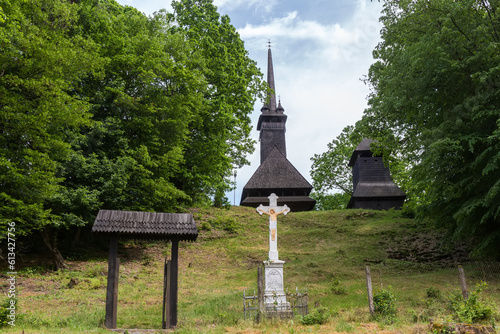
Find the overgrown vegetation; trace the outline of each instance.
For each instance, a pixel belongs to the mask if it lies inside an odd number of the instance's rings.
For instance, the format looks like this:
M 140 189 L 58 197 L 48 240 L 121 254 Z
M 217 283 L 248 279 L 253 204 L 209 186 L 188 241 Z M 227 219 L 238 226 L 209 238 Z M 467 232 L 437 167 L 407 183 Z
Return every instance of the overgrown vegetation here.
M 457 321 L 456 312 L 449 308 L 448 296 L 460 287 L 457 268 L 448 264 L 446 257 L 454 254 L 439 251 L 439 259 L 431 263 L 412 262 L 410 258 L 425 259 L 419 252 L 435 252 L 434 248 L 427 246 L 423 249 L 409 247 L 412 243 L 401 245 L 399 241 L 416 236 L 433 240 L 433 231 L 411 219 L 402 218 L 399 212 L 379 212 L 363 210 L 349 210 L 291 213 L 278 220 L 280 259 L 284 259 L 284 282 L 289 291 L 308 288 L 310 316 L 286 322 L 255 323 L 243 317 L 242 302 L 243 290 L 251 291 L 257 288 L 257 268 L 268 256 L 268 221 L 250 208 L 234 207 L 229 210 L 199 208 L 191 210 L 199 227 L 199 239 L 193 243 L 181 243 L 179 253 L 179 327 L 176 333 L 258 333 L 357 332 L 376 333 L 383 328 L 386 332 L 423 333 L 428 330 L 430 321 Z M 3 327 L 2 332 L 72 333 L 93 332 L 107 332 L 103 327 L 108 249 L 96 241 L 95 249 L 88 248 L 80 254 L 77 261 L 69 261 L 70 270 L 55 272 L 49 270 L 50 260 L 38 253 L 23 254 L 19 261 L 19 291 L 18 316 L 15 328 Z M 118 298 L 118 328 L 161 328 L 163 265 L 165 257 L 169 257 L 170 245 L 166 242 L 122 240 L 118 249 L 121 262 Z M 500 319 L 498 308 L 500 301 L 499 264 L 489 277 L 487 270 L 474 271 L 467 263 L 467 258 L 462 258 L 469 286 L 484 280 L 488 283 L 479 294 L 478 303 L 492 308 L 491 319 L 475 320 L 487 326 Z M 383 298 L 387 301 L 397 300 L 397 316 L 390 321 L 371 318 L 369 314 L 364 267 L 370 265 L 374 292 L 381 291 L 390 286 L 392 296 Z M 397 250 L 400 246 L 408 256 L 403 258 Z M 202 224 L 209 224 L 211 229 L 201 229 Z M 237 224 L 236 233 L 230 227 Z M 90 260 L 84 261 L 86 253 Z
M 480 298 L 480 293 L 488 286 L 484 282 L 477 285 L 475 289 L 469 295 L 467 299 L 464 299 L 461 292 L 459 291 L 452 293 L 448 296 L 449 307 L 454 313 L 456 320 L 463 323 L 474 323 L 480 320 L 489 320 L 491 317 L 493 312 L 491 307 L 486 305 Z
M 304 325 L 320 325 L 326 323 L 328 319 L 330 316 L 330 311 L 328 308 L 324 307 L 322 308 L 316 308 L 312 310 L 309 314 L 303 316 L 299 316 L 298 318 L 300 322 Z
M 374 294 L 373 298 L 374 304 L 374 310 L 376 319 L 383 321 L 387 323 L 392 323 L 396 318 L 397 312 L 397 308 L 396 299 L 392 291 L 391 287 L 386 289 L 382 289 L 378 292 Z

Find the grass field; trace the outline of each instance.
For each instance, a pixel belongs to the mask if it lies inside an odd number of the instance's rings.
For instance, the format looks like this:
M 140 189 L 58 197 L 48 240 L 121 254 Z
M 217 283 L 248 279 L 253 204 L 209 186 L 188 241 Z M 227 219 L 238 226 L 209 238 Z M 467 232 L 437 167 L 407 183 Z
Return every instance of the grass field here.
M 363 210 L 328 211 L 292 213 L 278 218 L 278 247 L 280 258 L 285 261 L 284 272 L 285 286 L 291 290 L 308 288 L 310 313 L 316 309 L 327 310 L 329 317 L 324 324 L 303 325 L 299 318 L 282 322 L 244 320 L 242 306 L 243 291 L 252 292 L 257 289 L 257 268 L 268 256 L 268 221 L 249 208 L 233 207 L 229 211 L 210 208 L 191 210 L 199 227 L 199 239 L 193 243 L 181 243 L 179 251 L 179 324 L 177 333 L 429 333 L 429 322 L 458 322 L 457 313 L 449 309 L 450 295 L 460 293 L 459 278 L 456 263 L 463 262 L 470 291 L 482 280 L 489 284 L 479 295 L 479 305 L 489 307 L 492 311 L 488 319 L 479 322 L 491 326 L 500 321 L 500 266 L 480 267 L 468 263 L 461 248 L 441 249 L 442 236 L 423 224 L 401 217 L 398 212 L 379 212 Z M 0 331 L 7 333 L 70 333 L 108 333 L 103 327 L 107 265 L 107 251 L 101 247 L 97 254 L 87 256 L 83 250 L 79 260 L 68 261 L 70 270 L 58 272 L 49 271 L 44 262 L 33 265 L 34 254 L 24 254 L 30 265 L 18 272 L 18 308 L 15 328 L 4 326 Z M 122 240 L 119 251 L 121 261 L 118 300 L 118 329 L 161 329 L 163 266 L 165 257 L 169 257 L 170 246 L 165 242 Z M 393 292 L 397 314 L 392 318 L 374 319 L 369 313 L 366 289 L 365 266 L 370 266 L 375 294 L 383 289 Z M 5 294 L 8 285 L 3 278 L 0 286 Z

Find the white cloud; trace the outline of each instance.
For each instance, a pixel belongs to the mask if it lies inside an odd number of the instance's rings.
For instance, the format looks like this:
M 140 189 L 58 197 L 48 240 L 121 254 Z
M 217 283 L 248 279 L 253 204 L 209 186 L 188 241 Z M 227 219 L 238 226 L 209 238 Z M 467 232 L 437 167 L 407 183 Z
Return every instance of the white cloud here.
M 247 8 L 255 7 L 254 8 L 256 12 L 263 11 L 267 13 L 271 12 L 271 11 L 277 3 L 277 0 L 214 0 L 214 4 L 219 8 L 222 8 L 226 10 L 233 10 L 243 5 Z
M 347 25 L 343 26 L 337 23 L 327 24 L 321 24 L 315 21 L 306 20 L 302 20 L 297 11 L 293 11 L 280 18 L 275 18 L 266 24 L 260 25 L 247 24 L 245 27 L 238 30 L 239 34 L 247 43 L 256 40 L 262 41 L 263 39 L 270 38 L 283 44 L 288 43 L 294 43 L 307 41 L 316 44 L 315 51 L 316 56 L 331 59 L 327 62 L 341 58 L 345 61 L 352 61 L 353 56 L 359 55 L 368 48 L 372 50 L 375 45 L 373 41 L 377 39 L 380 28 L 377 15 L 373 11 L 368 11 L 363 1 L 359 1 L 358 9 L 352 19 Z

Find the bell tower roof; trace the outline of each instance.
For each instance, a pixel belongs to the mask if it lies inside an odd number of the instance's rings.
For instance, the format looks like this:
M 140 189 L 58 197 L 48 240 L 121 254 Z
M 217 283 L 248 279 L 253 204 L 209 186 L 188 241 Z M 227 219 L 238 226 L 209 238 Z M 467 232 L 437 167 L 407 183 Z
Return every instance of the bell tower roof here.
M 269 122 L 286 123 L 287 116 L 284 113 L 284 109 L 281 104 L 280 100 L 278 106 L 276 102 L 275 83 L 273 65 L 271 47 L 271 43 L 272 42 L 268 41 L 268 56 L 267 79 L 267 83 L 271 91 L 268 95 L 266 102 L 261 109 L 261 114 L 258 120 L 257 129 L 260 131 L 262 127 L 262 123 Z
M 267 79 L 267 81 L 268 85 L 271 90 L 271 92 L 268 98 L 267 104 L 268 104 L 270 113 L 271 112 L 275 112 L 276 110 L 276 105 L 275 84 L 273 66 L 271 47 L 271 43 L 269 40 L 268 57 Z

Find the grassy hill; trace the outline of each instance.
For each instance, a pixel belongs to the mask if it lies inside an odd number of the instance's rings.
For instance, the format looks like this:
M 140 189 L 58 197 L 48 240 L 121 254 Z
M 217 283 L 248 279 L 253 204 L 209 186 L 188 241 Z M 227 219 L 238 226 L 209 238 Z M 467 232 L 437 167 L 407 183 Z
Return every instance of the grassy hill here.
M 441 236 L 423 224 L 399 216 L 399 212 L 381 212 L 361 210 L 329 211 L 292 213 L 278 218 L 278 247 L 280 258 L 285 261 L 284 272 L 285 286 L 291 290 L 308 288 L 309 310 L 326 308 L 331 316 L 325 324 L 308 326 L 301 324 L 299 319 L 281 323 L 268 322 L 259 324 L 243 318 L 242 301 L 243 291 L 252 292 L 257 289 L 257 268 L 268 256 L 268 220 L 249 208 L 233 207 L 229 210 L 219 210 L 211 208 L 191 210 L 199 227 L 199 239 L 193 243 L 181 243 L 179 253 L 179 333 L 279 333 L 333 332 L 372 333 L 426 333 L 431 318 L 435 321 L 452 321 L 455 313 L 448 308 L 451 293 L 460 291 L 457 262 L 466 263 L 465 251 L 455 245 L 447 251 L 442 249 Z M 18 273 L 18 317 L 15 328 L 4 327 L 5 332 L 46 333 L 106 333 L 103 327 L 107 264 L 107 253 L 105 248 L 90 260 L 69 261 L 70 270 L 53 273 L 41 265 L 25 267 Z M 165 242 L 125 241 L 120 242 L 119 254 L 121 261 L 118 300 L 118 328 L 161 328 L 163 265 L 165 257 L 169 257 L 170 246 Z M 500 320 L 500 266 L 479 270 L 468 263 L 465 268 L 470 289 L 482 279 L 489 284 L 481 296 L 483 305 L 489 305 L 493 312 L 487 323 Z M 396 297 L 397 317 L 391 321 L 375 320 L 369 314 L 366 292 L 365 265 L 371 268 L 374 292 L 389 288 Z M 6 291 L 7 283 L 3 283 L 2 290 Z

